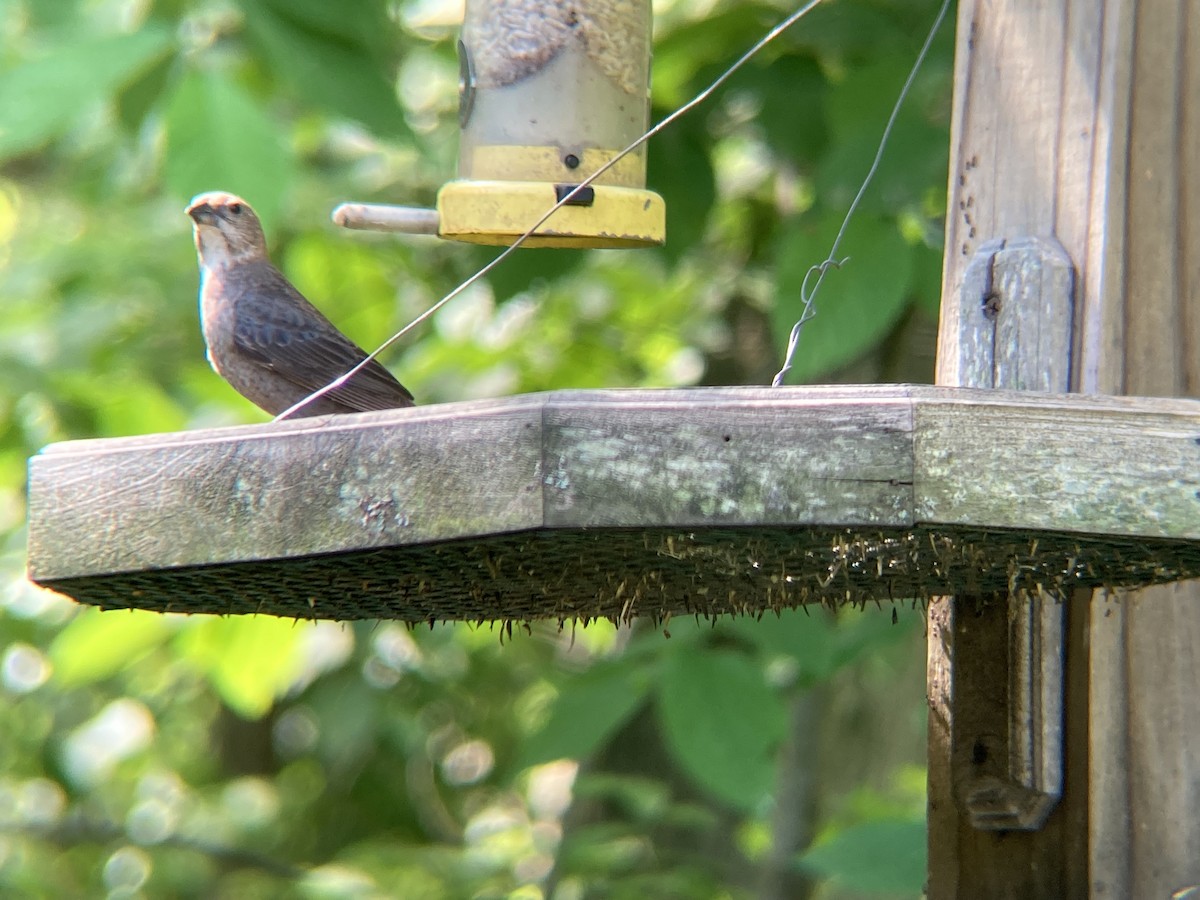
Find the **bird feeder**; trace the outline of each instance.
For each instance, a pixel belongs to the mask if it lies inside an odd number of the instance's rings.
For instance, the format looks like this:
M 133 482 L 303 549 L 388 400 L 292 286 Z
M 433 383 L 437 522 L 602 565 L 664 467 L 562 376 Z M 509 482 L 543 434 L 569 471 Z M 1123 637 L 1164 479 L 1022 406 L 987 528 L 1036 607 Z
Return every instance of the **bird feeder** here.
M 654 246 L 665 241 L 665 208 L 661 197 L 646 188 L 646 154 L 644 145 L 616 158 L 645 132 L 649 117 L 650 0 L 590 0 L 569 4 L 544 0 L 467 0 L 459 50 L 460 72 L 459 120 L 461 128 L 458 179 L 444 185 L 438 194 L 436 211 L 367 204 L 344 204 L 334 211 L 334 221 L 346 227 L 436 233 L 442 237 L 481 244 L 508 245 L 531 228 L 561 200 L 566 202 L 524 242 L 524 246 L 589 248 Z M 612 164 L 583 188 L 579 183 Z
M 1134 586 L 1200 576 L 1200 507 L 1191 478 L 1200 468 L 1200 401 L 1137 401 L 901 385 L 792 388 L 572 391 L 161 435 L 71 442 L 50 446 L 31 461 L 29 563 L 32 580 L 95 606 L 191 613 L 261 613 L 315 619 L 552 621 L 760 613 L 812 603 L 836 606 L 1010 590 L 1028 601 L 1079 587 Z
M 1196 745 L 1195 718 L 1174 717 L 1172 736 L 1120 791 L 1105 788 L 1136 759 L 1124 750 L 1104 758 L 1102 719 L 1070 718 L 1063 704 L 1070 678 L 1092 678 L 1073 694 L 1105 699 L 1097 687 L 1134 669 L 1134 655 L 1088 661 L 1087 633 L 1066 630 L 1063 598 L 1083 588 L 1131 589 L 1200 576 L 1200 400 L 1115 396 L 1148 357 L 1166 376 L 1145 393 L 1180 389 L 1184 324 L 1197 318 L 1186 265 L 1200 247 L 1170 214 L 1158 181 L 1165 171 L 1186 187 L 1185 144 L 1131 139 L 1171 132 L 1179 104 L 1154 93 L 1168 75 L 1184 80 L 1188 67 L 1153 67 L 1162 46 L 1135 29 L 1153 75 L 1143 93 L 1111 88 L 1136 70 L 1118 53 L 1081 54 L 1079 35 L 1128 22 L 1087 4 L 992 5 L 960 4 L 960 68 L 952 155 L 937 386 L 900 385 L 563 392 L 164 435 L 73 442 L 47 447 L 29 463 L 29 576 L 36 582 L 97 606 L 194 613 L 260 613 L 318 619 L 561 621 L 753 614 L 804 605 L 938 599 L 929 611 L 931 897 L 1030 896 L 1063 896 L 1063 866 L 1078 855 L 1079 831 L 1124 836 L 1088 848 L 1098 869 L 1118 844 L 1145 848 L 1146 871 L 1157 868 L 1165 842 L 1140 839 L 1152 821 L 1115 805 L 1154 776 L 1153 805 L 1174 804 L 1159 831 L 1173 839 L 1192 812 L 1184 750 Z M 447 236 L 500 243 L 533 222 L 488 206 L 500 197 L 510 212 L 539 184 L 548 208 L 562 186 L 619 146 L 619 118 L 579 112 L 575 137 L 544 133 L 510 98 L 522 91 L 544 103 L 552 78 L 606 79 L 610 97 L 633 96 L 600 60 L 589 13 L 555 19 L 560 4 L 470 1 L 463 53 L 464 181 L 443 189 L 434 229 Z M 661 240 L 661 229 L 590 224 L 578 210 L 600 208 L 601 188 L 637 192 L 635 164 L 598 183 L 593 207 L 569 207 L 540 234 L 546 243 Z M 428 227 L 432 216 L 388 207 L 342 207 L 343 225 Z M 1194 696 L 1192 645 L 1171 660 L 1171 696 Z M 518 41 L 474 22 L 486 11 L 530 31 Z M 1064 747 L 1073 740 L 1088 769 L 1067 788 Z M 1131 176 L 1134 151 L 1162 156 Z M 1164 657 L 1147 641 L 1142 656 Z

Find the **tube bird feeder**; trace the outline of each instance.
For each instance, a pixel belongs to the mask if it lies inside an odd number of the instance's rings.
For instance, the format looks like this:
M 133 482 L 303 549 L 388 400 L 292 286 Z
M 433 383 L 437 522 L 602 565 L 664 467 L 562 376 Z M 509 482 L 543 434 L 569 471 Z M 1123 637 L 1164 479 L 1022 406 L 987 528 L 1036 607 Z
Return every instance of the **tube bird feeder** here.
M 334 211 L 334 222 L 349 228 L 435 233 L 444 238 L 490 245 L 510 245 L 565 197 L 567 201 L 523 243 L 528 247 L 624 248 L 660 245 L 665 241 L 665 208 L 662 198 L 646 188 L 646 152 L 644 146 L 620 155 L 644 133 L 649 120 L 650 0 L 588 0 L 567 4 L 545 0 L 467 0 L 459 49 L 461 137 L 457 179 L 441 187 L 435 211 L 373 204 L 344 204 Z M 578 185 L 609 163 L 613 164 L 584 188 Z

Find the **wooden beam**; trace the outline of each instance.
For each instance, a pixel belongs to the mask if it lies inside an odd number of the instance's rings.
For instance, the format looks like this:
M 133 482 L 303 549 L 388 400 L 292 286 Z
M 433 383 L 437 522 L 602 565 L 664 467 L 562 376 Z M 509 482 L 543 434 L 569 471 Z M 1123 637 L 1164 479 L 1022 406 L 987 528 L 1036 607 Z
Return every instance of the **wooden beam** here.
M 1074 298 L 1084 278 L 1076 239 L 1087 210 L 1088 166 L 1104 164 L 1094 157 L 1097 116 L 1091 42 L 1100 36 L 1101 11 L 1069 0 L 1035 4 L 962 0 L 959 7 L 950 179 L 937 379 L 940 385 L 1067 390 L 1070 385 Z M 1087 854 L 1080 854 L 1077 835 L 1087 818 L 1087 790 L 1079 790 L 1080 764 L 1086 781 L 1086 715 L 1069 703 L 1063 711 L 1063 674 L 1078 676 L 1078 654 L 1063 646 L 1063 613 L 1068 631 L 1079 631 L 1080 602 L 1058 608 L 1054 623 L 1030 616 L 1004 592 L 988 595 L 973 592 L 939 600 L 929 610 L 929 897 L 933 900 L 1083 897 L 1087 889 Z M 1012 775 L 1013 749 L 1031 739 L 1043 764 L 1059 768 L 1051 784 L 1032 815 L 1019 813 L 1022 787 Z M 1051 458 L 1043 457 L 1051 501 L 1070 519 L 1077 489 Z M 979 784 L 994 783 L 1002 820 L 1027 830 L 1000 831 L 979 815 Z M 1051 718 L 1017 717 L 1036 686 L 1054 706 Z M 1012 244 L 1025 244 L 1030 264 L 1002 267 L 998 254 Z M 1046 639 L 1035 654 L 1013 638 L 1021 633 Z M 1001 285 L 1003 267 L 1017 277 Z M 1031 676 L 1040 666 L 1044 677 L 1035 685 Z M 1073 43 L 1081 37 L 1087 42 L 1080 53 Z M 1046 264 L 1060 254 L 1061 265 Z
M 1184 0 L 1125 1 L 1104 32 L 1119 33 L 1124 52 L 1112 76 L 1114 164 L 1102 213 L 1098 211 L 1093 229 L 1106 238 L 1110 249 L 1104 259 L 1105 287 L 1087 298 L 1090 328 L 1084 333 L 1080 359 L 1084 391 L 1200 397 L 1200 7 Z M 1095 595 L 1089 636 L 1091 716 L 1089 734 L 1092 815 L 1089 827 L 1092 893 L 1097 897 L 1196 896 L 1200 891 L 1200 653 L 1200 581 L 1144 590 L 1118 601 L 1102 591 Z
M 30 462 L 30 577 L 95 604 L 217 612 L 261 611 L 331 617 L 512 618 L 751 611 L 803 602 L 928 596 L 959 577 L 1005 584 L 1013 557 L 1029 558 L 1023 589 L 1058 583 L 1124 584 L 1200 570 L 1200 504 L 1195 473 L 1200 470 L 1200 402 L 1117 400 L 904 386 L 577 391 L 216 430 L 53 445 Z M 748 600 L 754 579 L 764 580 L 761 601 Z M 568 569 L 581 580 L 573 594 L 563 580 Z M 151 580 L 156 572 L 177 577 L 177 586 Z
M 965 526 L 1200 540 L 1200 402 L 1114 399 L 905 386 L 824 388 L 741 388 L 676 391 L 569 391 L 498 400 L 164 435 L 72 442 L 49 446 L 30 463 L 30 572 L 36 580 L 139 569 L 271 559 L 479 537 L 537 528 L 951 524 Z
M 1200 13 L 1186 0 L 1051 0 L 1034 4 L 1010 0 L 960 0 L 938 383 L 967 384 L 962 367 L 959 297 L 974 253 L 989 241 L 1052 235 L 1065 249 L 1076 271 L 1077 314 L 1072 357 L 1072 388 L 1086 393 L 1200 395 L 1200 134 Z M 1117 600 L 1105 592 L 1070 604 L 1067 633 L 1066 788 L 1060 811 L 1045 830 L 1024 835 L 978 833 L 963 819 L 951 777 L 950 745 L 937 715 L 930 721 L 930 898 L 1168 897 L 1200 884 L 1200 817 L 1196 816 L 1200 778 L 1200 657 L 1196 655 L 1198 589 L 1194 583 L 1155 588 Z M 939 652 L 942 621 L 930 619 L 930 696 L 946 683 L 950 657 Z M 1125 484 L 1131 506 L 1138 502 L 1136 487 Z

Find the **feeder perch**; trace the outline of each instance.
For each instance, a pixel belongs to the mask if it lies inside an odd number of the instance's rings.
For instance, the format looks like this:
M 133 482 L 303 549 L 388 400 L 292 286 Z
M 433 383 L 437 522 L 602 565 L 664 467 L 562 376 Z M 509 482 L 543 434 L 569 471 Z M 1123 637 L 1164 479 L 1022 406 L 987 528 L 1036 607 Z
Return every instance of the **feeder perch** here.
M 442 237 L 481 244 L 507 245 L 523 234 L 582 181 L 608 163 L 644 133 L 649 118 L 650 0 L 589 0 L 568 4 L 546 0 L 467 0 L 460 43 L 460 125 L 459 178 L 440 188 L 436 211 L 372 204 L 342 204 L 333 213 L 335 223 L 351 228 L 438 234 Z M 645 188 L 646 160 L 644 145 L 621 158 L 591 183 L 578 191 L 524 242 L 524 246 L 590 248 L 655 246 L 665 241 L 665 208 L 661 197 Z
M 761 613 L 813 602 L 858 604 L 999 591 L 1030 599 L 1084 587 L 1131 587 L 1200 575 L 1200 403 L 903 386 L 576 391 L 164 435 L 70 442 L 48 447 L 30 463 L 29 571 L 33 581 L 93 605 L 191 613 L 259 613 L 315 619 L 485 620 L 582 619 Z

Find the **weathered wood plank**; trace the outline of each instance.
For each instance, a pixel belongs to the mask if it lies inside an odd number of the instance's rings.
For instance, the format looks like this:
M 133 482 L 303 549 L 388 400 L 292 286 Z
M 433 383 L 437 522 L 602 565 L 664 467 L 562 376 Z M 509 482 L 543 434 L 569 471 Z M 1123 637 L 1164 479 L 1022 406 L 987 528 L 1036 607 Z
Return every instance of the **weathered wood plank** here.
M 698 393 L 682 391 L 612 404 L 607 398 L 552 401 L 547 407 L 545 456 L 547 493 L 546 524 L 550 526 L 635 526 L 792 525 L 825 524 L 898 526 L 912 525 L 912 392 L 902 387 L 881 391 L 791 392 L 787 395 L 762 394 L 760 389 Z
M 30 462 L 29 565 L 31 576 L 61 578 L 98 573 L 276 558 L 411 544 L 538 527 L 542 522 L 540 477 L 541 402 L 521 400 L 461 408 L 431 407 L 126 439 L 73 442 L 50 447 Z
M 998 893 L 1041 896 L 1062 892 L 1068 880 L 1059 868 L 1063 786 L 1063 604 L 1042 590 L 1029 599 L 1010 586 L 994 592 L 968 591 L 936 599 L 929 605 L 929 775 L 931 892 L 975 897 L 984 885 Z M 957 334 L 943 334 L 939 381 L 975 387 L 1064 392 L 1069 386 L 1075 273 L 1064 250 L 1052 236 L 992 236 L 967 261 L 959 293 L 943 299 L 943 309 L 956 324 Z M 1080 476 L 1041 461 L 1060 436 L 1057 415 L 1035 427 L 1008 434 L 1014 422 L 1007 412 L 995 407 L 967 417 L 930 415 L 926 424 L 930 443 L 929 469 L 914 473 L 931 516 L 985 514 L 1002 519 L 1036 513 L 1061 520 L 1061 490 Z M 997 430 L 1008 440 L 1030 438 L 1016 456 L 1043 463 L 1004 488 L 1004 475 L 988 468 Z M 961 466 L 965 472 L 987 470 L 986 483 L 998 488 L 990 497 L 972 496 L 958 472 L 945 481 L 953 490 L 939 495 L 942 478 Z M 1063 477 L 1047 495 L 1043 478 Z M 1000 831 L 1012 836 L 1001 845 L 993 835 Z
M 943 298 L 957 297 L 973 252 L 985 242 L 1032 234 L 1054 234 L 1076 265 L 1078 306 L 1072 386 L 1084 392 L 1197 395 L 1200 391 L 1200 183 L 1200 118 L 1196 99 L 1200 84 L 1200 19 L 1194 3 L 1177 0 L 1060 0 L 1035 4 L 1005 0 L 960 0 L 955 102 Z M 1200 666 L 1194 653 L 1197 589 L 1180 585 L 1114 601 L 1100 593 L 1085 609 L 1077 603 L 1070 608 L 1067 665 L 1075 686 L 1067 691 L 1067 789 L 1062 806 L 1073 827 L 1018 840 L 982 838 L 961 828 L 950 802 L 948 743 L 939 744 L 938 717 L 931 714 L 929 897 L 1163 897 L 1200 882 L 1200 825 L 1194 793 L 1184 789 L 1200 773 Z M 939 382 L 960 383 L 959 306 L 944 302 L 939 347 Z M 942 624 L 931 615 L 930 695 L 944 682 L 932 638 Z M 1175 487 L 1177 498 L 1187 495 L 1187 473 Z M 1086 822 L 1086 847 L 1077 841 Z
M 954 800 L 971 789 L 967 776 L 984 769 L 1003 770 L 1005 748 L 993 725 L 1004 718 L 1008 685 L 1004 676 L 1009 659 L 1008 604 L 996 602 L 973 605 L 970 598 L 956 598 L 957 610 L 945 601 L 929 608 L 931 729 L 979 735 L 980 741 L 955 743 L 946 740 L 931 747 L 954 758 L 931 757 L 929 804 L 930 840 L 930 897 L 994 898 L 1017 900 L 1085 897 L 1088 821 L 1087 742 L 1067 742 L 1064 794 L 1042 830 L 1034 831 L 992 831 L 973 828 Z M 1064 734 L 1087 731 L 1087 705 L 1077 701 L 1087 695 L 1087 658 L 1084 654 L 1067 655 L 1065 694 L 1067 701 Z M 1090 592 L 1081 592 L 1067 601 L 1068 645 L 1086 636 L 1086 611 Z M 967 660 L 981 660 L 996 677 L 959 682 L 952 670 Z M 959 690 L 951 703 L 934 703 L 935 697 L 951 697 L 950 684 Z
M 1150 403 L 1135 417 L 1117 415 L 1107 399 L 1093 406 L 1093 398 L 1074 397 L 1061 403 L 1032 406 L 999 400 L 1012 394 L 1001 394 L 994 398 L 949 403 L 933 399 L 916 405 L 915 442 L 916 522 L 931 524 L 989 523 L 993 526 L 1200 539 L 1200 437 L 1190 416 L 1173 414 L 1161 403 Z
M 1200 139 L 1200 9 L 1185 0 L 1144 0 L 1140 3 L 1124 2 L 1112 30 L 1127 33 L 1125 54 L 1116 67 L 1112 111 L 1115 144 L 1127 160 L 1111 171 L 1107 201 L 1096 230 L 1108 241 L 1104 270 L 1109 288 L 1089 297 L 1092 328 L 1085 332 L 1081 350 L 1082 390 L 1154 395 L 1200 396 Z M 1092 612 L 1089 746 L 1092 772 L 1090 838 L 1093 897 L 1185 896 L 1200 886 L 1200 797 L 1200 657 L 1196 652 L 1200 582 L 1194 581 L 1165 588 L 1151 588 L 1116 600 L 1098 591 Z
M 856 525 L 900 527 L 923 523 L 989 528 L 1000 527 L 1192 538 L 1200 515 L 1185 516 L 1200 449 L 1180 435 L 1200 435 L 1200 404 L 964 391 L 908 386 L 573 392 L 172 435 L 71 443 L 49 447 L 30 463 L 30 573 L 38 581 L 146 569 L 308 556 L 494 535 L 534 528 Z M 1100 486 L 1115 473 L 1141 505 Z M 1056 515 L 1055 503 L 1073 502 L 1072 516 Z M 1123 456 L 1118 461 L 1101 449 L 1111 439 Z
M 1068 386 L 1070 337 L 1069 308 L 1022 308 L 993 332 L 970 319 L 991 303 L 992 284 L 972 284 L 975 252 L 1035 236 L 1057 239 L 1085 281 L 1090 275 L 1080 247 L 1090 239 L 1088 215 L 1103 200 L 1108 154 L 1106 113 L 1096 101 L 1104 75 L 1100 59 L 1102 4 L 1063 0 L 1037 4 L 959 0 L 954 112 L 938 368 L 938 384 L 1065 390 Z M 1021 647 L 1013 641 L 1012 601 L 1001 593 L 987 598 L 982 616 L 974 615 L 975 596 L 949 597 L 930 606 L 929 683 L 929 896 L 934 900 L 954 898 L 1059 898 L 1085 895 L 1087 856 L 1072 837 L 1087 820 L 1087 792 L 1078 790 L 1081 760 L 1086 771 L 1086 714 L 1069 705 L 1062 742 L 1067 754 L 1067 790 L 1039 831 L 995 833 L 976 829 L 967 795 L 981 774 L 1006 779 L 1016 706 L 1031 699 L 1014 692 Z M 1014 504 L 1051 517 L 1086 515 L 1087 502 L 1076 497 L 1080 490 L 1103 491 L 1100 470 L 1060 463 L 1064 441 L 1051 420 L 1017 451 L 1041 463 L 989 500 L 951 490 L 930 490 L 931 514 L 955 515 L 979 502 L 998 505 L 989 514 L 1023 517 Z M 952 415 L 930 430 L 936 444 L 961 428 L 966 457 L 957 447 L 932 457 L 932 477 L 960 467 L 948 484 L 989 463 L 975 455 L 1006 428 L 1002 419 L 983 413 L 977 429 Z M 1076 603 L 1067 616 L 1071 633 L 1079 632 Z M 1042 291 L 1048 302 L 1067 301 L 1061 291 Z M 1068 670 L 1078 676 L 1077 658 L 1067 653 Z M 1037 339 L 1043 327 L 1053 339 L 1047 345 Z M 1056 476 L 1049 505 L 1045 481 Z M 1025 289 L 1039 290 L 1031 279 L 1023 278 Z M 1000 365 L 1002 355 L 1016 368 Z

